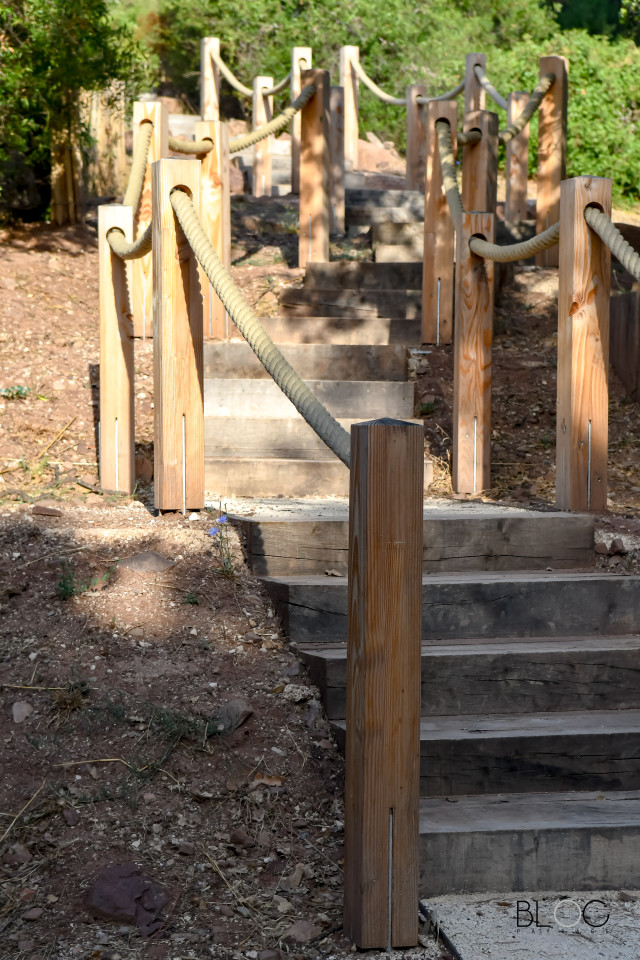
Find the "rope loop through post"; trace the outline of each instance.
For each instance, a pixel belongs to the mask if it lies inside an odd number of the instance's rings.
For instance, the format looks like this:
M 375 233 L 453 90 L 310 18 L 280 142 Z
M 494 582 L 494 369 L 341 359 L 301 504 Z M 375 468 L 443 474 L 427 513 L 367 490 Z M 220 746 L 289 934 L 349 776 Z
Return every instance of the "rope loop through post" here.
M 200 141 L 185 141 L 169 135 L 169 147 L 174 152 L 192 155 L 202 155 L 212 150 L 214 145 L 212 141 L 208 140 Z
M 435 124 L 442 177 L 442 181 L 452 219 L 457 228 L 464 212 L 456 171 L 456 164 L 452 145 L 451 128 L 448 120 L 440 119 Z
M 252 89 L 241 83 L 224 62 L 219 54 L 213 50 L 210 55 L 222 74 L 232 87 L 245 96 L 252 97 L 253 93 Z
M 474 67 L 475 76 L 480 84 L 498 106 L 507 111 L 508 101 L 500 94 L 487 77 L 482 67 L 478 63 Z
M 594 206 L 587 206 L 584 211 L 584 218 L 589 226 L 602 240 L 621 264 L 636 280 L 640 280 L 640 255 L 624 238 L 619 230 L 606 213 Z
M 135 241 L 131 242 L 127 241 L 123 232 L 120 228 L 116 227 L 111 228 L 106 234 L 106 238 L 113 253 L 123 260 L 135 260 L 141 258 L 151 251 L 152 247 L 152 225 L 150 222 L 146 229 Z
M 551 248 L 559 242 L 560 230 L 560 224 L 556 223 L 545 231 L 527 240 L 507 245 L 499 245 L 491 243 L 477 237 L 470 237 L 469 246 L 472 252 L 478 256 L 497 262 L 512 262 L 523 259 L 527 259 L 544 250 Z
M 499 132 L 499 139 L 501 143 L 506 144 L 521 132 L 533 116 L 538 109 L 544 97 L 556 80 L 556 75 L 553 73 L 548 73 L 542 78 L 532 92 L 530 97 L 521 114 L 515 121 Z

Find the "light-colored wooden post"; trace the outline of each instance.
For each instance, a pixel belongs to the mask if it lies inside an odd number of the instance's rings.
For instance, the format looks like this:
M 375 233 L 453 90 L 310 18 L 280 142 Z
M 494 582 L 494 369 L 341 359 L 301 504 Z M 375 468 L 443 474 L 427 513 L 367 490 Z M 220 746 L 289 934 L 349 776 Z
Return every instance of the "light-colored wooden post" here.
M 610 274 L 611 255 L 608 248 L 588 226 L 584 218 L 584 208 L 592 204 L 611 215 L 611 180 L 605 178 L 579 177 L 563 182 L 561 190 L 558 319 L 556 487 L 556 504 L 562 510 L 605 512 L 607 505 L 609 318 Z
M 444 192 L 435 125 L 436 121 L 441 118 L 450 122 L 454 157 L 456 152 L 457 114 L 457 101 L 433 101 L 426 105 L 426 165 L 422 321 L 422 343 L 451 343 L 453 327 L 455 228 Z
M 472 112 L 485 110 L 485 104 L 486 100 L 485 91 L 477 79 L 474 69 L 476 65 L 480 66 L 484 70 L 486 66 L 486 55 L 479 53 L 471 53 L 466 56 L 465 63 L 465 103 L 464 110 L 465 114 Z
M 465 144 L 463 148 L 463 163 L 462 202 L 465 211 L 485 211 L 495 213 L 497 198 L 498 141 L 498 115 L 484 110 L 465 115 L 463 131 L 478 130 L 482 133 L 481 141 Z
M 457 235 L 454 354 L 453 468 L 452 472 L 453 488 L 456 493 L 477 493 L 490 487 L 491 373 L 493 314 L 493 262 L 474 255 L 468 246 L 471 236 L 480 236 L 490 242 L 494 242 L 494 215 L 481 212 L 469 212 L 464 214 Z
M 152 199 L 151 174 L 152 164 L 168 155 L 168 113 L 165 105 L 160 102 L 134 102 L 133 110 L 134 151 L 137 137 L 142 124 L 148 122 L 153 123 L 153 133 L 150 144 L 144 183 L 139 206 L 134 212 L 134 235 L 138 238 L 144 231 L 152 219 Z M 134 336 L 144 339 L 153 335 L 153 306 L 152 255 L 150 253 L 133 261 L 131 270 L 132 282 L 132 306 L 134 330 Z
M 228 270 L 230 266 L 230 191 L 229 168 L 229 140 L 228 125 L 222 121 L 212 122 L 197 122 L 195 126 L 195 137 L 196 141 L 211 140 L 215 146 L 201 157 L 201 222 L 218 255 Z M 203 300 L 203 330 L 205 338 L 226 339 L 231 335 L 230 331 L 236 332 L 236 328 L 229 319 L 225 309 L 201 268 L 199 268 Z
M 358 164 L 358 137 L 359 127 L 358 120 L 359 98 L 359 79 L 353 65 L 355 63 L 359 63 L 359 46 L 344 46 L 340 48 L 339 63 L 339 71 L 340 85 L 344 90 L 344 126 L 345 148 L 345 170 L 349 172 L 357 168 Z
M 541 232 L 559 220 L 561 184 L 566 175 L 568 79 L 568 60 L 559 56 L 540 57 L 540 76 L 551 72 L 556 75 L 555 81 L 539 106 L 538 139 L 538 165 L 536 207 L 536 233 Z M 537 266 L 556 267 L 559 262 L 559 248 L 557 246 L 537 254 L 536 261 Z
M 201 509 L 204 505 L 203 363 L 203 345 L 202 296 L 197 262 L 175 216 L 170 200 L 170 191 L 175 187 L 184 187 L 192 197 L 196 210 L 200 211 L 200 160 L 166 159 L 153 164 L 153 248 L 154 320 L 154 484 L 156 509 L 167 510 Z
M 421 618 L 423 484 L 423 438 L 421 428 L 401 421 L 386 419 L 352 425 L 351 432 L 346 740 L 344 919 L 345 934 L 360 948 L 404 947 L 417 945 L 418 850 Z
M 302 109 L 301 142 L 299 222 L 299 266 L 304 266 L 308 262 L 327 262 L 329 258 L 329 218 L 330 160 L 328 136 L 329 130 L 329 72 L 320 70 L 302 71 L 302 86 L 312 83 L 316 83 L 316 93 Z
M 291 101 L 293 102 L 301 92 L 301 84 L 300 80 L 301 70 L 312 69 L 312 48 L 297 46 L 292 48 L 291 61 L 291 76 L 290 81 Z M 291 130 L 291 185 L 293 194 L 299 194 L 300 190 L 300 148 L 301 126 L 301 116 L 299 111 L 293 118 Z
M 331 194 L 331 206 L 330 229 L 332 234 L 341 235 L 345 234 L 345 190 L 344 179 L 345 169 L 344 146 L 344 89 L 339 86 L 331 86 L 330 93 L 330 136 Z
M 76 223 L 78 219 L 78 212 L 80 188 L 74 145 L 75 131 L 71 130 L 71 134 L 65 131 L 53 131 L 51 139 L 51 188 L 52 192 L 51 213 L 52 220 L 59 226 L 68 223 Z
M 273 137 L 269 136 L 255 144 L 252 171 L 252 195 L 258 197 L 272 195 L 272 147 Z M 256 76 L 253 82 L 253 95 L 252 128 L 254 130 L 268 122 L 273 118 L 273 96 L 264 95 L 263 90 L 272 88 L 274 84 L 273 78 L 266 76 Z
M 201 39 L 200 96 L 200 109 L 202 120 L 207 121 L 218 121 L 220 117 L 220 71 L 213 58 L 214 54 L 219 58 L 220 52 L 220 40 L 216 37 L 206 37 Z
M 134 414 L 134 362 L 133 333 L 126 274 L 127 264 L 112 252 L 106 237 L 108 230 L 118 226 L 129 243 L 133 238 L 133 212 L 131 207 L 119 205 L 100 205 L 98 209 L 100 337 L 100 394 L 99 447 L 100 482 L 102 489 L 131 493 L 135 485 Z
M 426 138 L 425 121 L 425 107 L 417 102 L 418 96 L 426 96 L 426 86 L 417 84 L 407 86 L 406 93 L 407 126 L 406 131 L 406 189 L 411 190 L 424 190 L 425 182 Z
M 506 186 L 505 219 L 509 221 L 519 222 L 527 219 L 528 160 L 529 156 L 529 124 L 515 137 L 506 144 Z M 509 94 L 507 102 L 507 122 L 512 123 L 519 117 L 529 98 L 529 94 L 525 92 L 514 92 Z

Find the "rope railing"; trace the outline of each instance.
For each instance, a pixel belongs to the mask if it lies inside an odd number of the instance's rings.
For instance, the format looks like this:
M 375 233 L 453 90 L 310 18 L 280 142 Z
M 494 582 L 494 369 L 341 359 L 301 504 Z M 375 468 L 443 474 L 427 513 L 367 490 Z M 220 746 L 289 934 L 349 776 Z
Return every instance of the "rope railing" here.
M 235 76 L 219 55 L 212 51 L 211 56 L 217 66 L 224 77 L 232 87 L 245 96 L 249 97 L 253 97 L 253 90 L 243 84 Z
M 584 211 L 584 217 L 589 226 L 603 241 L 622 265 L 636 280 L 640 280 L 640 255 L 624 238 L 619 230 L 607 214 L 595 207 L 587 206 Z
M 499 131 L 499 139 L 501 143 L 507 144 L 522 131 L 538 109 L 544 97 L 555 81 L 556 77 L 554 73 L 550 73 L 543 76 L 532 92 L 527 103 L 518 117 L 503 130 Z
M 261 93 L 265 96 L 274 96 L 286 88 L 291 79 L 291 72 L 289 72 L 280 82 L 269 88 L 266 87 L 262 88 Z
M 431 102 L 448 100 L 456 98 L 459 94 L 463 92 L 465 88 L 464 78 L 459 84 L 450 90 L 440 95 L 432 97 L 424 96 L 419 96 L 416 98 L 416 102 L 421 105 L 425 105 Z
M 544 231 L 527 240 L 507 245 L 500 245 L 489 242 L 478 237 L 470 237 L 469 246 L 473 253 L 485 259 L 503 263 L 526 259 L 554 246 L 559 242 L 560 230 L 560 224 L 556 223 Z
M 150 223 L 142 234 L 135 241 L 131 242 L 126 240 L 124 234 L 120 228 L 114 227 L 107 232 L 106 238 L 113 253 L 123 260 L 133 260 L 141 258 L 151 251 L 152 247 L 152 224 Z
M 133 207 L 134 215 L 138 208 L 144 185 L 147 161 L 153 130 L 153 123 L 146 121 L 139 126 L 135 144 L 130 173 L 123 200 L 123 205 Z
M 380 100 L 385 103 L 393 105 L 406 105 L 407 101 L 406 98 L 399 98 L 391 96 L 384 91 L 367 75 L 359 61 L 351 60 L 351 64 L 358 77 L 371 92 Z
M 443 186 L 453 222 L 456 226 L 461 219 L 464 211 L 456 173 L 456 163 L 453 151 L 451 129 L 449 122 L 445 120 L 437 120 L 435 124 Z
M 169 148 L 174 152 L 176 152 L 193 155 L 202 155 L 212 150 L 214 145 L 211 140 L 191 141 L 182 140 L 173 136 L 169 136 L 168 141 Z
M 288 126 L 292 119 L 314 95 L 316 89 L 315 84 L 309 84 L 304 88 L 296 99 L 280 114 L 267 123 L 249 133 L 232 140 L 229 147 L 230 153 L 236 153 L 249 147 L 269 136 L 276 134 Z
M 508 104 L 507 100 L 500 94 L 487 77 L 482 67 L 477 63 L 474 68 L 474 72 L 477 79 L 480 84 L 498 106 L 507 111 Z
M 479 130 L 473 129 L 468 131 L 460 131 L 457 135 L 457 140 L 458 146 L 463 146 L 472 143 L 480 142 L 482 138 L 482 132 Z

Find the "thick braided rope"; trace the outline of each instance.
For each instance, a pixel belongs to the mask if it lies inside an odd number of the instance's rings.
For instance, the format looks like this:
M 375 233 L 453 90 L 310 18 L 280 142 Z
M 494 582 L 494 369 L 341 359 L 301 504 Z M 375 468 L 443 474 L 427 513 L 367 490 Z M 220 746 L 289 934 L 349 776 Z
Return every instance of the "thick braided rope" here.
M 218 54 L 212 52 L 212 58 L 229 84 L 245 96 L 251 97 L 254 94 L 252 90 L 241 83 L 227 66 Z
M 435 122 L 442 179 L 450 212 L 454 225 L 458 224 L 462 217 L 464 211 L 456 174 L 456 165 L 452 145 L 451 128 L 449 122 L 442 119 Z
M 140 124 L 138 129 L 129 178 L 123 200 L 123 205 L 133 207 L 134 215 L 138 208 L 143 189 L 148 156 L 153 130 L 153 124 L 147 121 Z
M 462 131 L 457 134 L 457 140 L 458 146 L 463 146 L 472 143 L 481 141 L 482 137 L 482 134 L 480 130 L 473 129 L 468 131 Z
M 406 98 L 396 98 L 386 93 L 367 75 L 359 61 L 352 60 L 351 63 L 359 78 L 378 99 L 385 103 L 395 105 L 406 105 Z
M 503 246 L 494 244 L 477 237 L 470 238 L 469 246 L 473 253 L 486 259 L 499 262 L 512 262 L 517 260 L 526 259 L 542 251 L 554 246 L 558 243 L 560 234 L 560 224 L 556 223 L 545 231 L 525 241 Z
M 531 119 L 540 105 L 544 97 L 555 81 L 556 77 L 555 73 L 550 73 L 543 76 L 532 92 L 527 103 L 518 117 L 503 130 L 499 131 L 499 139 L 501 143 L 505 144 L 509 142 L 520 133 Z
M 120 228 L 116 227 L 111 228 L 107 233 L 106 237 L 112 251 L 119 257 L 124 260 L 132 260 L 140 258 L 150 252 L 152 248 L 152 225 L 150 222 L 146 229 L 137 239 L 131 243 L 126 240 L 124 234 Z
M 170 195 L 172 206 L 184 233 L 196 257 L 229 315 L 260 361 L 279 387 L 326 445 L 349 467 L 350 461 L 350 436 L 312 393 L 267 334 L 255 313 L 244 300 L 239 290 L 227 272 L 201 225 L 192 201 L 184 191 L 175 188 Z
M 453 99 L 457 97 L 465 88 L 464 78 L 458 85 L 451 90 L 435 97 L 419 96 L 415 99 L 418 104 L 425 105 L 431 102 Z
M 594 207 L 585 207 L 584 216 L 587 223 L 603 241 L 623 266 L 636 280 L 640 280 L 640 256 L 624 238 L 609 216 Z
M 476 64 L 474 68 L 475 76 L 480 84 L 498 106 L 505 110 L 507 109 L 508 104 L 506 99 L 500 94 L 487 77 L 483 69 L 480 65 Z
M 289 124 L 295 115 L 311 98 L 315 93 L 316 89 L 315 84 L 310 84 L 303 88 L 299 95 L 280 115 L 253 131 L 231 141 L 229 148 L 230 153 L 235 153 L 245 149 L 264 139 L 281 131 Z
M 169 148 L 174 152 L 196 155 L 200 155 L 208 152 L 213 149 L 213 143 L 211 140 L 193 141 L 185 141 L 169 135 L 168 142 Z
M 285 89 L 289 82 L 291 78 L 291 72 L 289 72 L 280 82 L 269 88 L 262 88 L 261 92 L 265 96 L 271 96 L 275 95 Z

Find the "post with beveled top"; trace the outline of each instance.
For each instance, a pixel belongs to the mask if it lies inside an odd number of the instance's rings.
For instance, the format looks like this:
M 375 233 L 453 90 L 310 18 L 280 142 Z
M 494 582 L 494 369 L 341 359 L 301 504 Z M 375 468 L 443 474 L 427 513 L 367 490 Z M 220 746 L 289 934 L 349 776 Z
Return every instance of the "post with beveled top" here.
M 456 152 L 457 114 L 457 101 L 432 101 L 425 106 L 426 116 L 425 214 L 424 227 L 423 284 L 422 309 L 422 343 L 451 343 L 453 327 L 454 260 L 455 248 L 455 225 L 452 220 L 443 186 L 435 123 L 439 119 L 447 120 L 450 124 L 454 157 Z
M 463 147 L 462 182 L 462 203 L 465 211 L 483 211 L 495 213 L 497 197 L 498 145 L 498 115 L 489 111 L 480 110 L 465 115 L 463 127 L 464 132 L 475 130 L 480 131 L 481 137 L 480 141 L 467 143 Z
M 220 72 L 214 57 L 220 57 L 220 40 L 216 37 L 206 37 L 201 39 L 200 96 L 200 112 L 203 121 L 218 121 L 220 117 Z
M 255 144 L 252 171 L 252 195 L 257 197 L 266 196 L 271 196 L 272 172 L 272 147 L 273 137 L 269 136 Z M 252 129 L 256 130 L 273 119 L 273 96 L 266 95 L 264 91 L 273 87 L 273 78 L 268 76 L 256 76 L 253 82 L 253 96 Z
M 229 135 L 227 123 L 219 121 L 213 122 L 201 122 L 195 123 L 195 140 L 212 141 L 213 146 L 210 151 L 201 155 L 201 222 L 218 255 L 226 268 L 230 268 L 230 190 L 229 167 Z M 203 302 L 203 332 L 205 338 L 226 339 L 237 332 L 235 326 L 229 319 L 225 309 L 200 267 Z
M 492 336 L 493 328 L 493 262 L 474 255 L 469 246 L 469 239 L 475 235 L 494 243 L 494 215 L 482 212 L 469 212 L 464 214 L 457 235 L 454 343 L 454 393 L 452 479 L 454 492 L 474 494 L 490 487 L 491 387 Z
M 150 143 L 143 187 L 138 209 L 134 211 L 134 237 L 140 236 L 151 222 L 152 214 L 152 164 L 168 155 L 168 114 L 166 106 L 162 102 L 134 102 L 133 109 L 134 152 L 141 125 L 148 122 L 153 123 L 153 132 Z M 131 265 L 134 336 L 144 339 L 153 336 L 153 308 L 152 255 L 150 253 L 133 261 Z
M 406 91 L 407 129 L 406 144 L 406 190 L 424 190 L 425 182 L 425 156 L 426 142 L 425 119 L 425 106 L 418 103 L 418 97 L 426 97 L 426 86 L 417 84 L 407 86 Z
M 312 47 L 297 46 L 292 48 L 290 85 L 291 103 L 297 98 L 301 91 L 301 71 L 312 68 Z M 293 118 L 291 128 L 291 188 L 293 194 L 299 194 L 300 186 L 299 176 L 300 158 L 301 116 L 299 111 Z
M 507 221 L 519 222 L 527 219 L 528 162 L 529 156 L 529 124 L 523 130 L 506 144 L 506 163 L 505 174 L 506 184 L 505 217 Z M 525 92 L 513 92 L 508 95 L 507 106 L 507 123 L 512 123 L 520 116 L 530 96 Z
M 203 343 L 202 298 L 197 261 L 179 225 L 170 201 L 170 191 L 176 187 L 184 188 L 192 196 L 196 211 L 200 212 L 200 160 L 166 159 L 153 164 L 153 238 L 154 332 L 154 504 L 160 510 L 202 509 L 204 505 L 203 363 Z
M 479 53 L 471 53 L 466 56 L 465 63 L 465 101 L 464 110 L 465 114 L 475 111 L 481 111 L 485 109 L 486 98 L 484 89 L 478 80 L 475 71 L 475 65 L 480 66 L 484 72 L 486 65 L 486 55 Z
M 133 212 L 131 207 L 119 205 L 100 205 L 98 209 L 99 281 L 100 366 L 99 467 L 101 489 L 132 493 L 135 486 L 134 409 L 134 358 L 132 321 L 127 284 L 127 263 L 112 252 L 106 237 L 108 230 L 118 227 L 130 243 L 133 238 Z
M 340 48 L 339 61 L 339 70 L 340 84 L 344 89 L 345 170 L 349 173 L 358 167 L 358 137 L 359 79 L 353 64 L 359 62 L 359 46 L 344 46 Z
M 346 742 L 344 907 L 344 933 L 360 948 L 404 947 L 417 945 L 418 857 L 418 822 L 420 771 L 420 690 L 423 497 L 423 438 L 421 426 L 394 420 L 384 419 L 351 426 Z
M 540 76 L 554 72 L 556 79 L 539 106 L 538 137 L 538 166 L 536 208 L 536 232 L 539 233 L 558 222 L 560 215 L 560 200 L 561 184 L 566 175 L 568 83 L 568 62 L 565 57 L 557 56 L 540 57 Z M 559 263 L 558 246 L 538 253 L 535 265 L 545 267 L 556 267 Z
M 335 235 L 343 235 L 345 231 L 345 184 L 344 180 L 345 170 L 344 143 L 344 89 L 339 86 L 330 86 L 330 131 L 329 135 L 330 149 L 331 182 L 330 221 L 330 232 Z
M 561 510 L 605 512 L 607 505 L 609 318 L 611 253 L 605 243 L 590 228 L 583 217 L 586 206 L 593 205 L 611 215 L 611 180 L 605 178 L 579 177 L 563 182 L 561 187 L 558 316 L 556 487 L 556 503 Z
M 299 228 L 299 266 L 303 267 L 307 262 L 327 262 L 329 258 L 330 162 L 329 139 L 329 95 L 330 91 L 329 72 L 320 70 L 302 71 L 302 87 L 313 82 L 316 86 L 316 92 L 302 109 L 300 175 Z

